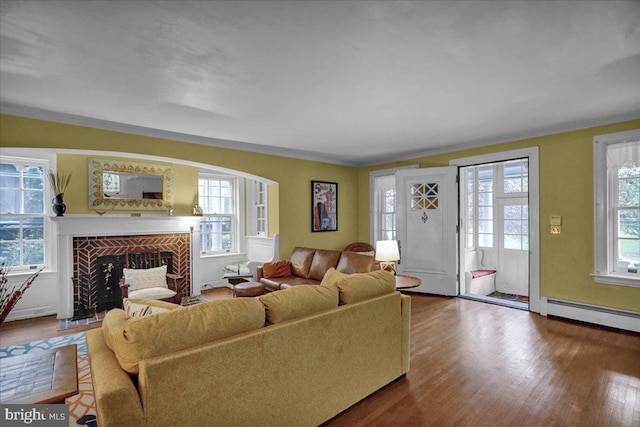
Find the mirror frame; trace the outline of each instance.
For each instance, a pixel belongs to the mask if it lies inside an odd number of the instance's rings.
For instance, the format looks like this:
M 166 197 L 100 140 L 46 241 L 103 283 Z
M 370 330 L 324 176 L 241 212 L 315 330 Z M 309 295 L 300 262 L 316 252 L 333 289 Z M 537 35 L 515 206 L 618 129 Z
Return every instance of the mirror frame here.
M 89 172 L 89 209 L 108 209 L 131 210 L 163 210 L 170 209 L 173 205 L 174 179 L 174 175 L 172 167 L 163 165 L 133 162 L 122 160 L 110 159 L 88 158 Z M 106 172 L 121 172 L 145 175 L 152 175 L 161 176 L 163 180 L 163 196 L 161 200 L 153 199 L 125 199 L 104 197 L 103 186 L 103 173 Z

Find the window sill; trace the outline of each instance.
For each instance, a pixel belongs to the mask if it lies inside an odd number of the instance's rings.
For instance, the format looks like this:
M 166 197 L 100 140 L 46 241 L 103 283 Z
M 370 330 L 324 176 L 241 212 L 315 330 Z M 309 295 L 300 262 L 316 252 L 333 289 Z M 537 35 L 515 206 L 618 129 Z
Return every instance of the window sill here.
M 204 259 L 209 258 L 226 258 L 242 256 L 245 255 L 237 252 L 232 252 L 234 253 L 220 253 L 200 254 L 200 258 Z
M 6 275 L 10 279 L 25 279 L 36 273 L 39 270 L 34 269 L 32 270 L 21 270 L 11 271 Z M 51 274 L 55 274 L 56 272 L 48 268 L 40 271 L 40 276 L 46 276 Z
M 640 287 L 640 278 L 634 278 L 625 276 L 611 275 L 604 275 L 597 273 L 590 273 L 596 283 L 608 284 L 625 286 L 634 287 Z

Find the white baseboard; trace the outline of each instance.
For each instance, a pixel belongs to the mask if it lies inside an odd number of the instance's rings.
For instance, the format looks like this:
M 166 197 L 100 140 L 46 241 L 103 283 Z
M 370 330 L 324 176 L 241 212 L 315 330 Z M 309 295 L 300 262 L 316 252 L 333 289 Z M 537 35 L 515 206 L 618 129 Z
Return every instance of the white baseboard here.
M 583 304 L 542 297 L 541 298 L 540 314 L 545 316 L 551 315 L 574 320 L 636 332 L 640 332 L 640 313 Z
M 15 309 L 11 311 L 5 320 L 7 322 L 32 318 L 48 316 L 57 314 L 56 310 L 49 307 L 37 307 L 35 308 L 19 309 Z

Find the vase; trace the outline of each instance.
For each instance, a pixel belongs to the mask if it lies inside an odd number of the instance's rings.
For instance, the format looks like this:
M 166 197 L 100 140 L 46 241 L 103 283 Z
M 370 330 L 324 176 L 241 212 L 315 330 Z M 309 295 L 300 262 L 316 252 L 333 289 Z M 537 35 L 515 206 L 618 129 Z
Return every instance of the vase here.
M 56 195 L 54 199 L 52 200 L 53 206 L 53 211 L 56 215 L 57 216 L 63 216 L 63 215 L 66 210 L 66 206 L 63 202 L 63 193 Z

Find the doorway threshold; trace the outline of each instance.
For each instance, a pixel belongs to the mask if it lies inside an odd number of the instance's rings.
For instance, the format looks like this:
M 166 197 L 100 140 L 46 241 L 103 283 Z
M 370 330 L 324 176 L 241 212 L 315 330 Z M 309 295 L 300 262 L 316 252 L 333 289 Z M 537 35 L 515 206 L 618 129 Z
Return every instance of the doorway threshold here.
M 471 294 L 468 293 L 459 295 L 460 298 L 463 298 L 482 302 L 489 303 L 522 310 L 529 311 L 529 305 L 526 303 L 498 298 L 487 296 Z

